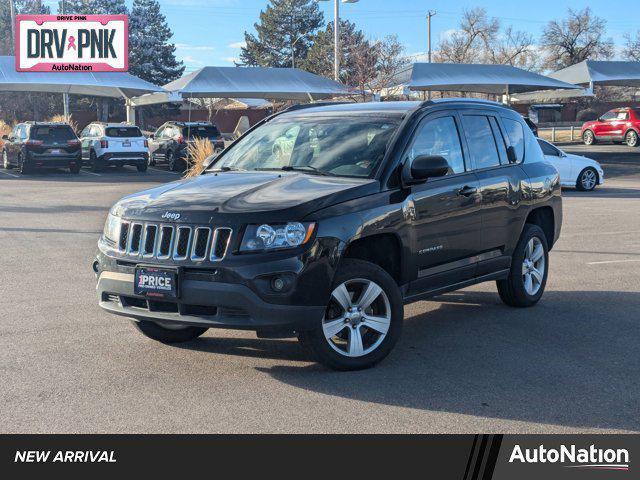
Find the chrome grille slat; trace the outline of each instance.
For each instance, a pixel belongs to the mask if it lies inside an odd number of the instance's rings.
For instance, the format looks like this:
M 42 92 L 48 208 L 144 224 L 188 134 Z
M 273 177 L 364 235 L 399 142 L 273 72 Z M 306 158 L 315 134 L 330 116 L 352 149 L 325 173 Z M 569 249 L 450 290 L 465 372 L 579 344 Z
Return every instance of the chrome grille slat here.
M 227 251 L 231 238 L 232 233 L 232 229 L 224 227 L 219 227 L 214 230 L 210 256 L 210 261 L 221 261 L 226 255 Z
M 118 246 L 118 250 L 127 256 L 148 259 L 200 262 L 207 261 L 218 262 L 226 257 L 233 232 L 231 228 L 175 224 L 151 223 L 122 220 Z

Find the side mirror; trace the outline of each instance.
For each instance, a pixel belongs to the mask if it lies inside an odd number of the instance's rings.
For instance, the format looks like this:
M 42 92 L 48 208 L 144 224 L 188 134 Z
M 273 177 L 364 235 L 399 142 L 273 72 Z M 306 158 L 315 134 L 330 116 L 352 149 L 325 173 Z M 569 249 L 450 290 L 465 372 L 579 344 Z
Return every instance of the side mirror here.
M 598 122 L 602 122 L 604 121 L 602 117 L 598 117 L 597 120 Z
M 517 160 L 517 155 L 514 147 L 512 146 L 508 146 L 507 149 L 507 153 L 508 161 L 511 163 L 516 163 L 518 159 Z
M 3 135 L 2 138 L 2 140 L 7 140 L 9 139 L 8 135 Z
M 446 175 L 451 168 L 445 158 L 441 156 L 421 155 L 422 156 L 415 157 L 411 163 L 408 178 L 408 183 L 417 183 L 425 181 L 429 178 L 441 177 Z

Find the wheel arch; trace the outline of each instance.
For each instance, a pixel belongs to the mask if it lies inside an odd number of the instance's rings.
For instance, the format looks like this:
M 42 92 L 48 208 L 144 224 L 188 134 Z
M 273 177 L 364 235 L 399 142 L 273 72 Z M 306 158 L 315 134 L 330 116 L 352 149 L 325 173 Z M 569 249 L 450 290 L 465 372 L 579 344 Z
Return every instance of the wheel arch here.
M 539 226 L 544 232 L 549 250 L 553 247 L 555 235 L 555 222 L 556 222 L 554 210 L 551 206 L 539 206 L 530 211 L 525 221 L 525 224 L 533 224 Z M 524 224 L 523 229 L 524 231 Z
M 396 282 L 399 286 L 403 284 L 403 259 L 402 242 L 396 233 L 386 232 L 384 233 L 378 233 L 354 239 L 348 242 L 342 253 L 341 260 L 347 258 L 358 259 L 371 262 L 383 268 Z

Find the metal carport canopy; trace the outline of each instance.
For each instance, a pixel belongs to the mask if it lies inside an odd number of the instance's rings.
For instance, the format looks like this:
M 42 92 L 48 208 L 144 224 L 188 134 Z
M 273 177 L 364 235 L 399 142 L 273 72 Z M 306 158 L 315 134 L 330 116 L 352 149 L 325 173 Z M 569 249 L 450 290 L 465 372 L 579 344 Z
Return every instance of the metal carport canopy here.
M 595 85 L 616 86 L 640 87 L 640 62 L 632 61 L 600 61 L 586 60 L 579 63 L 550 74 L 555 79 L 574 84 L 591 86 Z
M 352 94 L 352 90 L 333 80 L 294 68 L 238 67 L 224 67 L 206 66 L 163 86 L 168 93 L 152 94 L 134 99 L 133 103 L 138 106 L 180 101 L 186 98 L 256 98 L 274 100 L 316 100 Z
M 517 68 L 509 65 L 475 64 L 423 63 L 414 63 L 411 78 L 408 85 L 411 90 L 418 91 L 434 90 L 439 91 L 449 91 L 472 92 L 502 95 L 549 89 L 575 89 L 580 88 L 575 85 Z
M 0 91 L 61 93 L 130 99 L 133 97 L 152 92 L 161 92 L 162 88 L 125 72 L 20 72 L 15 69 L 15 56 L 0 56 Z

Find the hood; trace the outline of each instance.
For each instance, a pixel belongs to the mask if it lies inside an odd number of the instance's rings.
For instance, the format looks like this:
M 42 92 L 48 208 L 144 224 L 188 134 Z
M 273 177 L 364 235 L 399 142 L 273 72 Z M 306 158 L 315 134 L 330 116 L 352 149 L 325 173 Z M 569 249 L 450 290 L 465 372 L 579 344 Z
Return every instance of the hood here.
M 567 157 L 571 160 L 576 168 L 581 167 L 583 168 L 587 166 L 591 166 L 595 168 L 599 171 L 602 171 L 602 167 L 597 161 L 584 156 L 566 153 Z
M 322 208 L 379 191 L 378 181 L 369 179 L 330 177 L 293 172 L 222 172 L 206 174 L 153 188 L 123 198 L 114 208 L 125 218 L 145 220 L 160 220 L 164 218 L 187 223 L 207 223 L 217 216 L 243 214 L 243 221 L 282 221 L 301 220 L 307 215 Z

